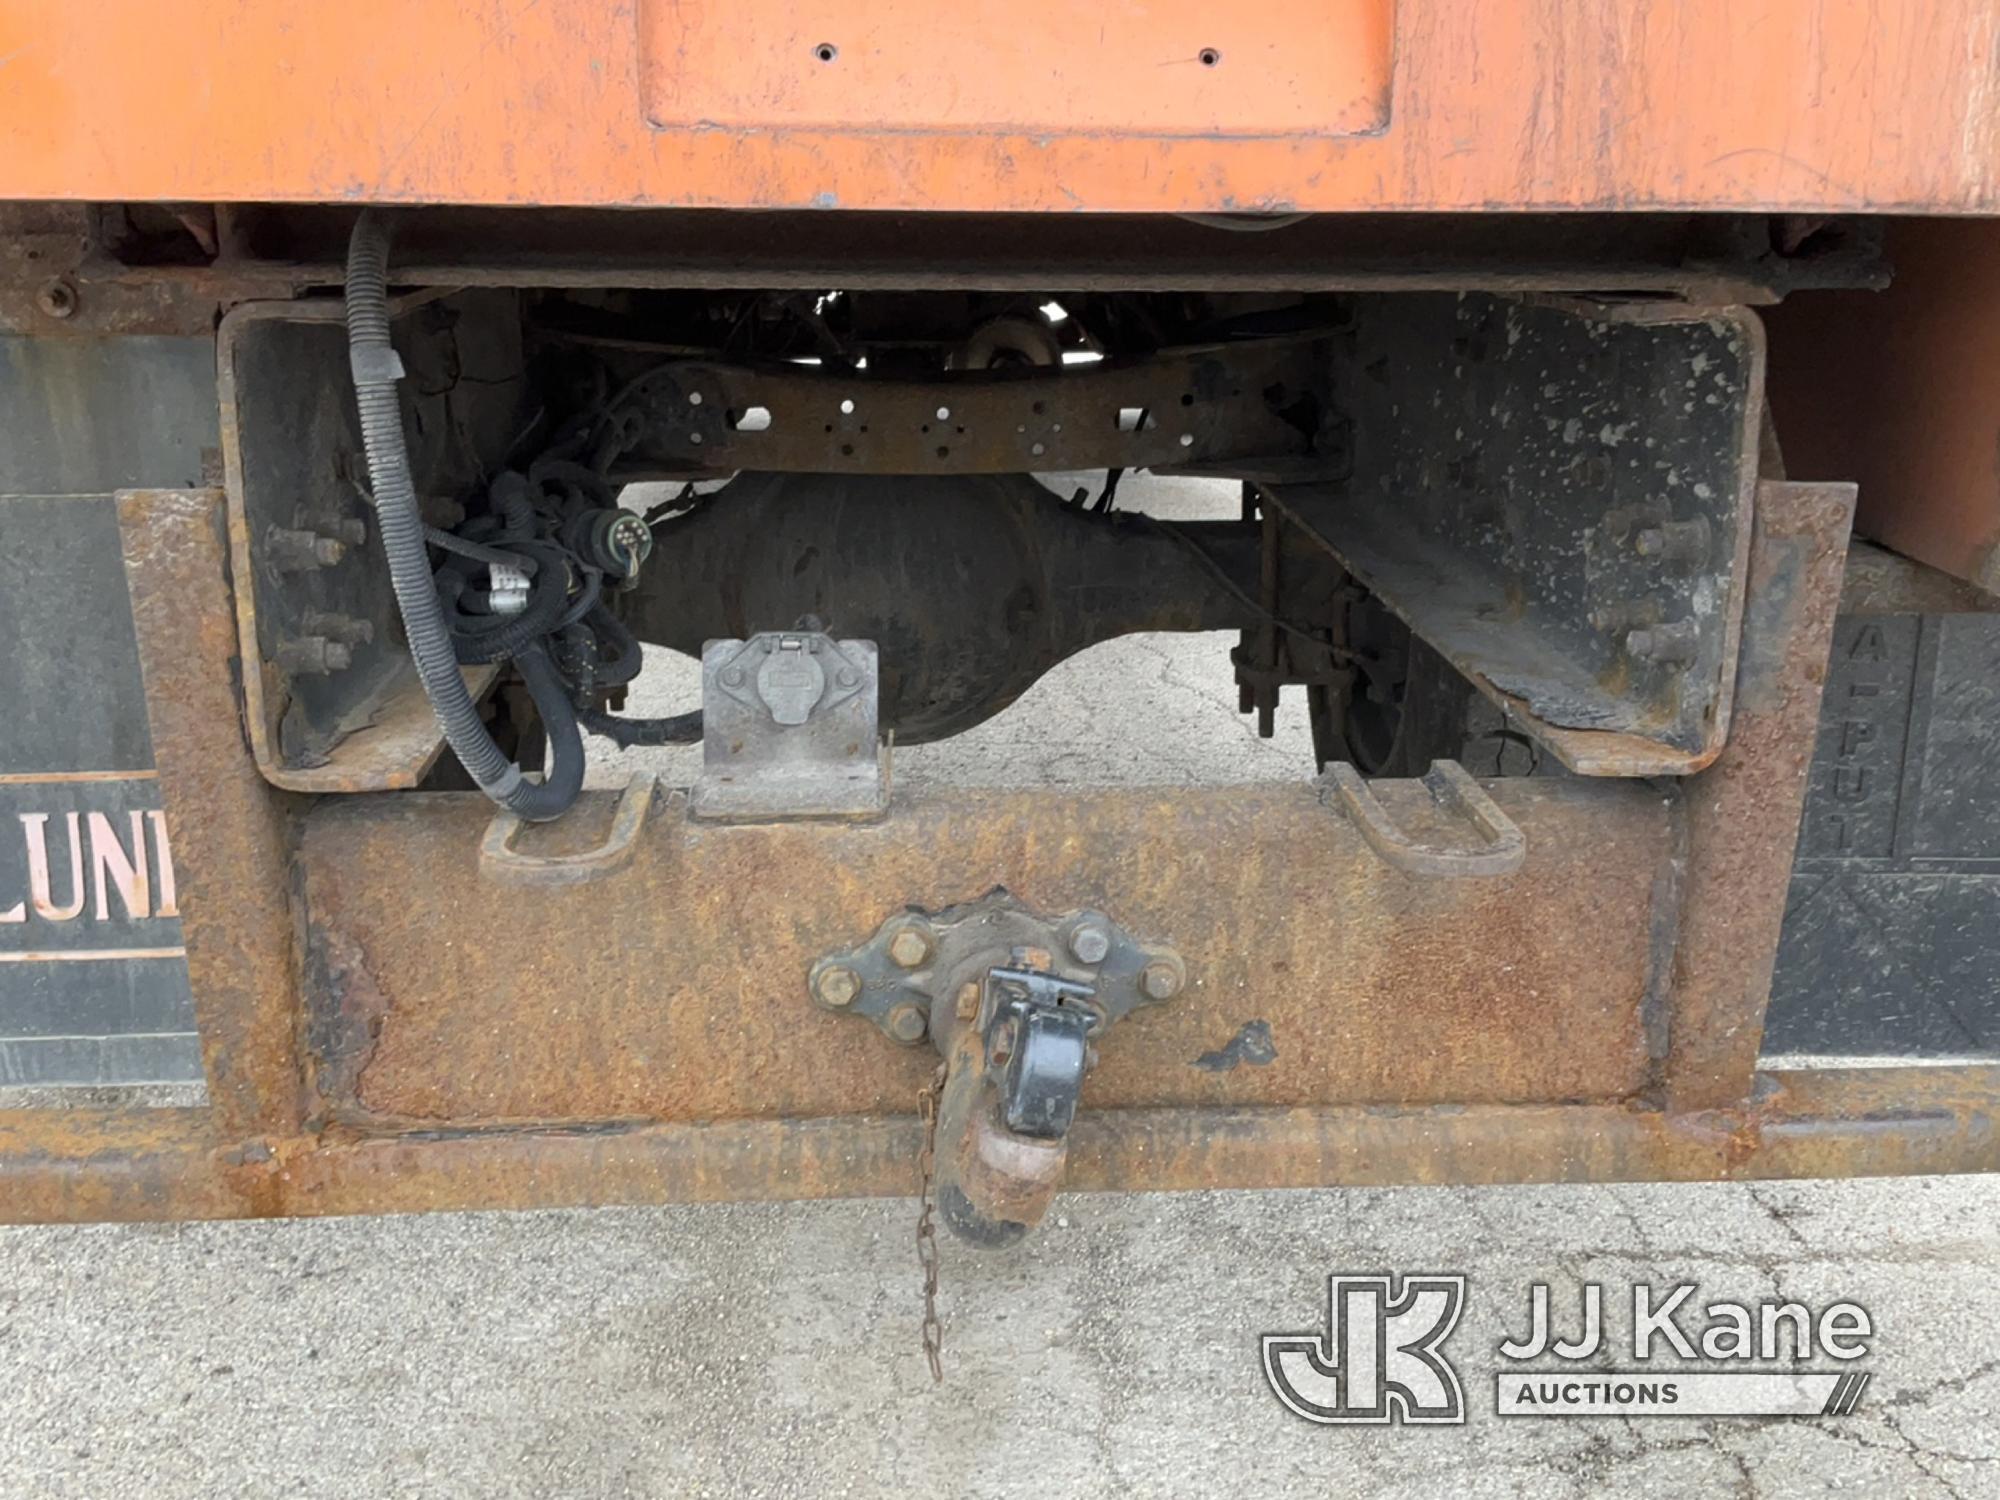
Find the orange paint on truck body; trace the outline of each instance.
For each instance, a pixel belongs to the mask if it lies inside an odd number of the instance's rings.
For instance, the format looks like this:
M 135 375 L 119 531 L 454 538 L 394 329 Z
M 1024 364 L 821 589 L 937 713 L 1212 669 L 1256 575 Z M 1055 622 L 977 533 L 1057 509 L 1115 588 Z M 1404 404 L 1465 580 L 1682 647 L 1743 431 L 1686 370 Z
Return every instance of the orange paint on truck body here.
M 1090 211 L 1709 209 L 1987 213 L 2000 209 L 2000 0 L 1765 0 L 1242 0 L 1228 7 L 1141 0 L 1083 8 L 1064 0 L 932 6 L 884 0 L 353 0 L 335 5 L 264 0 L 0 0 L 0 196 L 5 198 Z

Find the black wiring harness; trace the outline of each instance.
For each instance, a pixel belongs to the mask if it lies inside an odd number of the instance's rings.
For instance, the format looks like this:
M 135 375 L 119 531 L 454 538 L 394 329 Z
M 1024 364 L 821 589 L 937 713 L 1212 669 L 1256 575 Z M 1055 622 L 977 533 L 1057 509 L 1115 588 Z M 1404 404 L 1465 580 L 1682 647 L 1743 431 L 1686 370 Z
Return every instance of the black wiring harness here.
M 630 584 L 652 543 L 646 520 L 619 507 L 617 489 L 600 464 L 581 461 L 599 434 L 603 411 L 577 420 L 525 469 L 504 471 L 486 489 L 484 508 L 450 531 L 425 523 L 409 458 L 397 385 L 405 375 L 391 339 L 388 287 L 391 223 L 374 209 L 361 214 L 349 241 L 345 297 L 351 372 L 382 544 L 413 665 L 448 743 L 473 780 L 493 801 L 529 820 L 553 820 L 574 805 L 584 773 L 583 732 L 597 733 L 623 746 L 689 743 L 701 738 L 700 713 L 650 720 L 626 720 L 604 710 L 604 697 L 638 676 L 642 651 L 603 597 L 607 579 Z M 549 754 L 545 774 L 534 780 L 494 740 L 464 682 L 462 665 L 509 663 L 519 671 L 546 730 Z
M 433 578 L 458 662 L 468 665 L 517 659 L 524 650 L 539 649 L 552 661 L 579 728 L 625 747 L 695 743 L 702 737 L 700 712 L 655 719 L 628 719 L 603 708 L 605 695 L 634 681 L 643 665 L 642 647 L 612 609 L 610 591 L 634 582 L 651 541 L 643 518 L 617 504 L 617 486 L 600 472 L 565 455 L 588 431 L 557 445 L 522 471 L 505 471 L 488 487 L 486 508 L 451 531 L 426 534 L 438 555 Z M 526 588 L 502 592 L 493 582 L 510 571 Z

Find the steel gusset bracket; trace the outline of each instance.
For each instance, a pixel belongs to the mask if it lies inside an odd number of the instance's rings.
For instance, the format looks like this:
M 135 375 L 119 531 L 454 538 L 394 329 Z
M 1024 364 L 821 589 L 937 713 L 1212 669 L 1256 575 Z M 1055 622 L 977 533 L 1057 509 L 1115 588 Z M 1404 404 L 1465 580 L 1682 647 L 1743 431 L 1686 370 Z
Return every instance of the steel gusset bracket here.
M 1354 467 L 1337 482 L 1262 485 L 1260 493 L 1298 542 L 1329 553 L 1571 771 L 1594 776 L 1688 775 L 1711 763 L 1726 740 L 1735 682 L 1761 423 L 1764 357 L 1761 327 L 1747 310 L 1573 303 L 1475 295 L 1378 299 L 1357 312 L 1354 339 L 1335 356 L 1334 403 L 1354 420 Z
M 900 1045 L 917 1046 L 928 1036 L 947 1063 L 946 1079 L 939 1104 L 935 1158 L 937 1204 L 947 1224 L 966 1242 L 989 1247 L 1014 1243 L 1041 1220 L 1062 1178 L 1082 1084 L 1108 1026 L 1135 1010 L 1171 1000 L 1187 987 L 1187 966 L 1171 948 L 1140 942 L 1102 913 L 1086 909 L 1049 919 L 999 889 L 976 901 L 931 914 L 915 907 L 890 919 L 864 944 L 821 958 L 810 970 L 808 990 L 822 1008 L 866 1017 Z

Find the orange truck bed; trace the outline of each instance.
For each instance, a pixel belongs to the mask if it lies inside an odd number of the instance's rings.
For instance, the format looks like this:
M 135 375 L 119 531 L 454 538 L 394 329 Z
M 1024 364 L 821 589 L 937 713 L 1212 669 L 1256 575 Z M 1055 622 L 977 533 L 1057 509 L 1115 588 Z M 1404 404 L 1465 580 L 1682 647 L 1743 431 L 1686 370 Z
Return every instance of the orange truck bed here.
M 0 0 L 0 198 L 444 202 L 467 204 L 1060 211 L 1712 209 L 1981 213 L 2000 207 L 2000 4 L 1993 0 L 1770 0 L 1625 0 L 1264 0 L 1222 7 L 1174 0 L 1097 5 L 978 0 L 943 8 L 900 0 L 541 0 L 355 0 L 332 6 L 246 0 Z

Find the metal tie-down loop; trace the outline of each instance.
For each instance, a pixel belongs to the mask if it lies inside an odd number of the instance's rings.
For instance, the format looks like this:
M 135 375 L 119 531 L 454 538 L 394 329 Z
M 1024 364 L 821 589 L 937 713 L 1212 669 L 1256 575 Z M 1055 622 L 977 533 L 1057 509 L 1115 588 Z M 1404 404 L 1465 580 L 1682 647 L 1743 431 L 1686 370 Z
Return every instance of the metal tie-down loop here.
M 519 884 L 556 886 L 582 883 L 614 873 L 628 865 L 636 848 L 637 839 L 654 804 L 658 778 L 650 772 L 636 773 L 620 796 L 611 827 L 602 845 L 575 854 L 545 855 L 523 853 L 512 846 L 524 823 L 515 812 L 503 809 L 496 813 L 482 838 L 478 869 L 483 878 Z
M 1481 847 L 1458 847 L 1417 841 L 1396 824 L 1352 765 L 1340 761 L 1329 765 L 1327 775 L 1347 812 L 1371 848 L 1385 863 L 1406 874 L 1435 877 L 1492 877 L 1512 874 L 1520 868 L 1526 856 L 1526 837 L 1456 760 L 1436 760 L 1421 780 L 1439 806 L 1463 815 L 1485 840 Z

